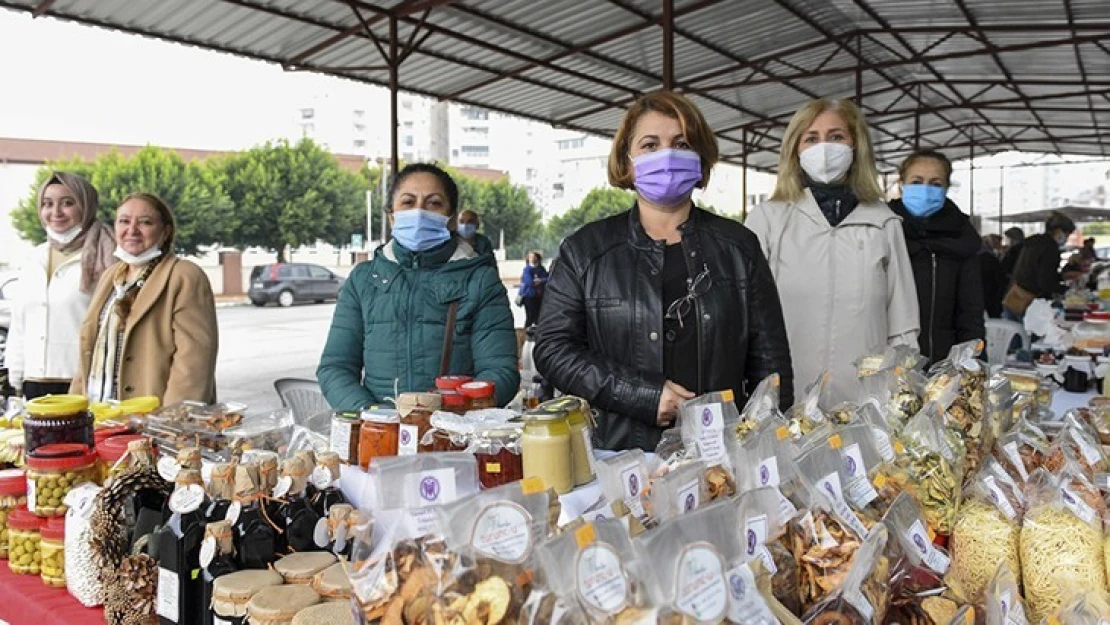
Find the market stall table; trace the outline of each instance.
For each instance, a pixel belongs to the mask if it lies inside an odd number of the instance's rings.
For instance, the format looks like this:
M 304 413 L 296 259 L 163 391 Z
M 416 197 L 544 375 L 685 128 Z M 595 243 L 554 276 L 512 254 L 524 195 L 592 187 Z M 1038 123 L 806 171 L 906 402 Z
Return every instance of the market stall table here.
M 44 585 L 39 576 L 13 575 L 6 561 L 0 565 L 0 622 L 5 622 L 11 625 L 42 625 L 59 624 L 72 625 L 101 624 L 105 622 L 103 608 L 85 608 L 63 588 L 54 588 Z

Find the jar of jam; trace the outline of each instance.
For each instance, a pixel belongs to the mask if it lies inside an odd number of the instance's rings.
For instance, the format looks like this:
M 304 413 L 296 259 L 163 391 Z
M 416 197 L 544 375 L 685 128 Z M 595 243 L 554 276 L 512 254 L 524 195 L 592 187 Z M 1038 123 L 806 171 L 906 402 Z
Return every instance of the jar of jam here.
M 460 386 L 473 380 L 472 376 L 456 375 L 449 375 L 436 378 L 435 383 L 437 392 L 450 391 L 458 391 Z
M 432 451 L 466 451 L 469 445 L 470 433 L 462 427 L 463 423 L 447 422 L 438 416 L 433 416 L 431 423 Z
M 25 407 L 27 415 L 23 423 L 25 434 L 25 453 L 30 454 L 42 446 L 61 443 L 81 443 L 92 449 L 95 444 L 93 429 L 94 417 L 88 409 L 89 403 L 86 397 L 74 395 L 48 395 L 28 401 Z
M 442 411 L 449 412 L 460 415 L 464 415 L 467 411 L 468 407 L 468 400 L 458 390 L 441 390 L 439 393 L 442 399 Z
M 26 508 L 26 478 L 23 469 L 0 470 L 0 559 L 6 559 L 8 555 L 8 539 L 9 531 L 8 526 L 10 514 L 17 508 L 21 507 Z
M 368 469 L 370 463 L 373 458 L 394 456 L 398 454 L 400 416 L 395 410 L 367 410 L 362 412 L 359 440 L 359 465 L 364 469 Z
M 554 488 L 558 494 L 565 494 L 573 488 L 574 482 L 570 431 L 565 412 L 537 410 L 525 414 L 524 427 L 521 443 L 524 478 L 538 477 L 542 479 L 545 488 Z
M 466 398 L 469 410 L 475 410 L 493 408 L 497 408 L 494 383 L 485 381 L 473 381 L 460 385 L 459 392 Z
M 471 448 L 478 465 L 479 482 L 482 488 L 489 489 L 523 479 L 523 465 L 521 453 L 521 439 L 523 428 L 523 423 L 506 423 L 485 426 L 476 430 Z
M 9 517 L 9 531 L 8 550 L 9 566 L 12 573 L 19 575 L 39 575 L 41 571 L 41 530 L 48 520 L 34 515 L 25 507 L 19 507 L 12 511 Z
M 100 471 L 98 467 L 96 452 L 81 444 L 53 444 L 41 447 L 27 457 L 27 489 L 28 507 L 34 515 L 45 517 L 64 516 L 67 510 L 64 500 L 69 491 L 78 485 L 85 482 L 100 483 Z
M 442 399 L 438 393 L 403 393 L 397 399 L 396 403 L 401 419 L 399 427 L 398 455 L 410 455 L 433 451 L 433 446 L 431 442 L 424 444 L 423 439 L 431 428 L 430 420 L 432 413 L 440 408 Z
M 551 412 L 566 412 L 571 439 L 572 463 L 575 486 L 580 486 L 590 482 L 594 479 L 591 415 L 588 404 L 580 398 L 570 396 L 566 396 L 543 403 L 539 408 Z

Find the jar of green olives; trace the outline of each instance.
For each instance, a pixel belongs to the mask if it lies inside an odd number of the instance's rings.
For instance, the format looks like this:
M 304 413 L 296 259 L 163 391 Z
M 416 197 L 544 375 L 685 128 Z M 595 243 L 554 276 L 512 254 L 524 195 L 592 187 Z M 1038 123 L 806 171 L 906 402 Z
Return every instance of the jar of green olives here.
M 54 444 L 41 447 L 27 457 L 27 506 L 36 515 L 43 517 L 64 516 L 67 510 L 64 501 L 66 494 L 76 486 L 84 482 L 100 483 L 100 472 L 97 462 L 96 452 L 82 444 Z
M 46 524 L 41 528 L 41 577 L 44 584 L 54 587 L 66 587 L 64 562 L 65 542 L 65 519 L 56 517 L 48 520 Z
M 26 478 L 23 469 L 0 470 L 0 559 L 6 559 L 8 555 L 8 519 L 11 512 L 18 507 L 26 505 Z
M 47 521 L 34 515 L 25 507 L 18 507 L 9 514 L 9 567 L 12 573 L 20 575 L 39 575 L 41 571 L 41 529 Z

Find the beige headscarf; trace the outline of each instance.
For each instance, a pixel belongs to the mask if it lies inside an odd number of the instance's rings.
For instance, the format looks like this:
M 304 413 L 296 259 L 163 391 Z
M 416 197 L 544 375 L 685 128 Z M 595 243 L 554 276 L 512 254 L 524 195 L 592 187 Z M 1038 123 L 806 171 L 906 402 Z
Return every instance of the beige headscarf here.
M 50 245 L 68 254 L 80 250 L 82 270 L 80 290 L 85 293 L 90 293 L 96 286 L 101 276 L 107 268 L 116 262 L 114 255 L 116 244 L 112 228 L 97 219 L 98 200 L 98 192 L 87 180 L 78 175 L 65 172 L 52 172 L 51 176 L 40 187 L 37 198 L 36 207 L 40 207 L 46 188 L 53 184 L 60 184 L 73 194 L 82 210 L 82 230 L 80 235 L 69 243 L 64 245 L 48 238 Z

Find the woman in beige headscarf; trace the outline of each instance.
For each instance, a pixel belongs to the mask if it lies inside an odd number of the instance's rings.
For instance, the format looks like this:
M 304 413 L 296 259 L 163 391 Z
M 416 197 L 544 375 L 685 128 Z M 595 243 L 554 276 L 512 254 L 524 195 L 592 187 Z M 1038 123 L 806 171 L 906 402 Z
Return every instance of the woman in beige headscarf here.
M 78 331 L 89 305 L 91 295 L 105 269 L 114 262 L 115 242 L 112 229 L 96 219 L 99 193 L 88 181 L 73 173 L 53 172 L 40 188 L 37 198 L 39 217 L 48 238 L 20 268 L 17 295 L 14 299 L 6 359 L 12 385 L 28 399 L 48 394 L 66 393 L 78 367 Z

